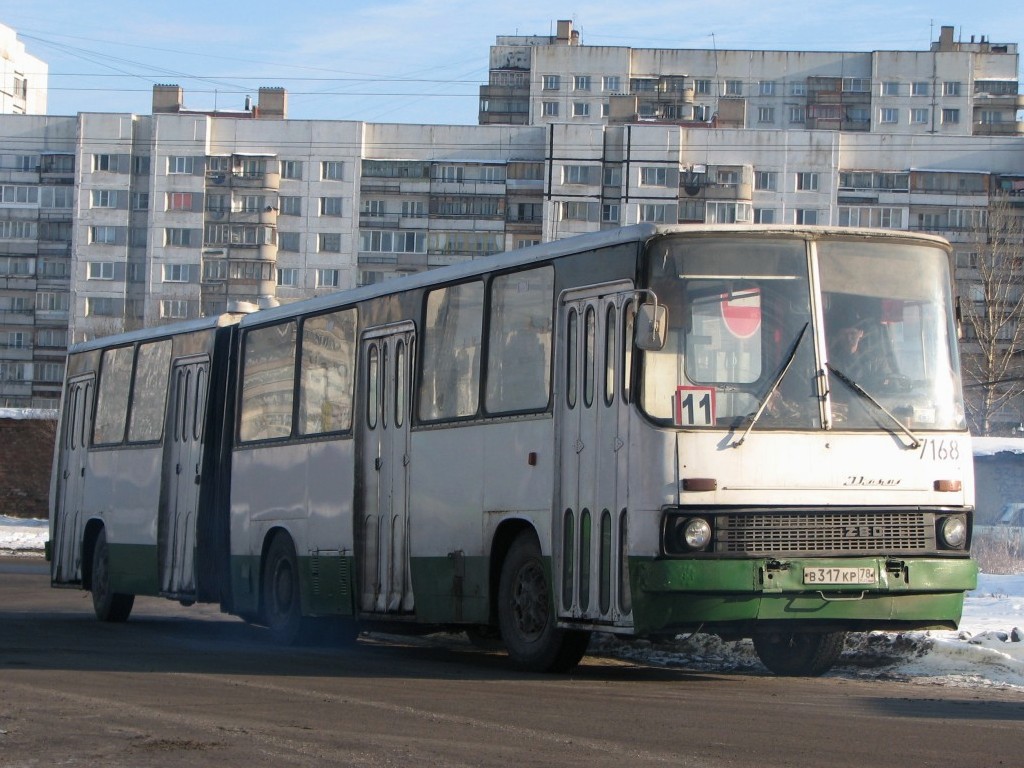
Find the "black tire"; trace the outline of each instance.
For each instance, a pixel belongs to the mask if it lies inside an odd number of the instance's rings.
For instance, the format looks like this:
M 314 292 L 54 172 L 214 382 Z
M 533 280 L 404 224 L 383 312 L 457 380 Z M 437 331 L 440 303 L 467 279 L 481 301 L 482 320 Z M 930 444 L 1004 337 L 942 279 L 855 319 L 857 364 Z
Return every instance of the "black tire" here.
M 289 536 L 285 534 L 277 534 L 273 539 L 267 552 L 263 573 L 262 608 L 263 621 L 268 628 L 274 641 L 282 645 L 291 645 L 298 642 L 303 632 L 303 622 L 301 610 L 300 577 L 294 546 Z
M 109 555 L 105 529 L 101 529 L 95 542 L 93 550 L 91 581 L 90 587 L 95 615 L 100 621 L 118 623 L 126 621 L 130 615 L 133 607 L 135 596 L 131 594 L 114 593 L 110 588 Z
M 780 676 L 819 676 L 830 670 L 838 660 L 843 650 L 846 636 L 845 632 L 820 633 L 800 632 L 759 633 L 753 637 L 754 647 L 762 663 L 773 673 Z
M 535 672 L 567 672 L 577 665 L 585 654 L 589 639 L 589 632 L 564 630 L 557 628 L 549 581 L 536 538 L 531 532 L 523 532 L 513 542 L 502 566 L 499 584 L 498 611 L 500 633 L 511 660 L 520 669 Z

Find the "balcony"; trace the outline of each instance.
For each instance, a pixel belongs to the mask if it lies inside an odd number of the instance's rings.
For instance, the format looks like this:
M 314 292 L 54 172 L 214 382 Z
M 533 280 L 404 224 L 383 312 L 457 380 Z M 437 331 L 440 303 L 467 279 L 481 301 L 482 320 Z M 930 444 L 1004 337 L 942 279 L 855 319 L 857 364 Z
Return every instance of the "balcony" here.
M 1017 136 L 1024 135 L 1024 121 L 1007 121 L 1003 122 L 974 122 L 972 133 L 977 136 Z

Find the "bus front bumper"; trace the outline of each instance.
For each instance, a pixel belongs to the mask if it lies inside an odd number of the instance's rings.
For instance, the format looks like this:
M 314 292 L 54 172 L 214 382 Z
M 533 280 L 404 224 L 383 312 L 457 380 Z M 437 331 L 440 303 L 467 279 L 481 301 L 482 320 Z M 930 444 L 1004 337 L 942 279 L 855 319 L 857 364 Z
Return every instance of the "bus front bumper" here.
M 967 558 L 924 558 L 866 557 L 858 558 L 810 558 L 706 560 L 632 559 L 630 568 L 634 594 L 633 615 L 635 632 L 644 634 L 693 629 L 701 625 L 708 631 L 750 633 L 745 625 L 798 622 L 814 629 L 857 630 L 956 628 L 962 613 L 964 592 L 977 587 L 977 563 Z

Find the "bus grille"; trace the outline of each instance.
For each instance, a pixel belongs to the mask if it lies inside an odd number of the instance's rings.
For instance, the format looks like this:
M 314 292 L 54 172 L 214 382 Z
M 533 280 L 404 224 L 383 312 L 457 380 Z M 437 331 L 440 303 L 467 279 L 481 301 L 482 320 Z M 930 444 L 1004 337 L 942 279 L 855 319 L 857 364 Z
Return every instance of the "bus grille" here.
M 857 511 L 787 511 L 743 513 L 716 516 L 714 552 L 723 553 L 820 554 L 824 553 L 913 552 L 934 551 L 936 547 L 934 513 L 914 510 L 881 510 L 869 512 Z

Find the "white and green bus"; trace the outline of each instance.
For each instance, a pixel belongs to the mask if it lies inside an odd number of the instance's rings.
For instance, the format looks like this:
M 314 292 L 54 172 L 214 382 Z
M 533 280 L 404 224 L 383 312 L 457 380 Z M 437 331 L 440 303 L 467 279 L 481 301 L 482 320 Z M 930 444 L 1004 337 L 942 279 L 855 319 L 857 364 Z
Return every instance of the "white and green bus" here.
M 52 486 L 50 555 L 52 584 L 90 590 L 100 620 L 124 621 L 137 594 L 217 604 L 291 642 L 323 629 L 348 638 L 358 630 L 457 631 L 500 638 L 513 662 L 526 670 L 565 671 L 584 657 L 591 632 L 650 638 L 699 629 L 729 638 L 751 637 L 764 665 L 779 674 L 820 675 L 837 661 L 847 631 L 956 627 L 977 570 L 969 555 L 973 506 L 972 454 L 963 411 L 948 244 L 939 238 L 894 231 L 804 227 L 641 225 L 542 245 L 241 316 L 227 315 L 88 341 L 70 349 Z

